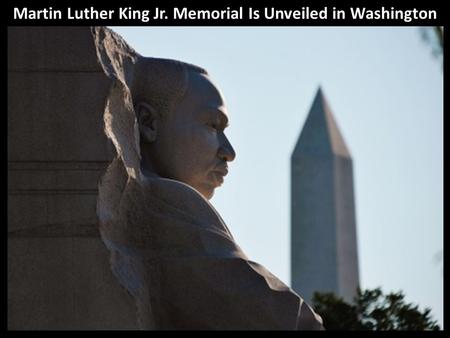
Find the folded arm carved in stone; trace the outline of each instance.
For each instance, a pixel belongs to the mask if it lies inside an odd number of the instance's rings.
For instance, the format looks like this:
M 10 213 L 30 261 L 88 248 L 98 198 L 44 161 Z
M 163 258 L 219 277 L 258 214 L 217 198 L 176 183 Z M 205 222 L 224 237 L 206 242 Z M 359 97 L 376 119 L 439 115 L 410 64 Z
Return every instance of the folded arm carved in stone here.
M 179 61 L 139 56 L 118 34 L 104 27 L 94 27 L 92 31 L 97 50 L 98 59 L 105 72 L 113 81 L 104 114 L 105 132 L 116 148 L 117 155 L 100 181 L 97 209 L 102 239 L 109 250 L 112 271 L 122 285 L 136 300 L 138 321 L 142 329 L 249 329 L 310 330 L 323 329 L 321 318 L 292 290 L 262 266 L 249 260 L 237 244 L 221 217 L 209 201 L 217 187 L 221 186 L 228 171 L 228 163 L 234 159 L 236 153 L 224 133 L 229 116 L 221 93 L 204 69 Z

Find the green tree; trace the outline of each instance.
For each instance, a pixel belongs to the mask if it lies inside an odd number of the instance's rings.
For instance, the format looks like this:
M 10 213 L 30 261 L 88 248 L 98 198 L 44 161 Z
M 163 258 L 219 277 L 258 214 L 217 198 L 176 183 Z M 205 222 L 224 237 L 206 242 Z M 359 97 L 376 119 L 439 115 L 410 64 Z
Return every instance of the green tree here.
M 402 292 L 383 294 L 380 288 L 370 290 L 361 291 L 359 288 L 352 304 L 346 302 L 332 293 L 315 293 L 312 302 L 315 311 L 322 316 L 324 323 L 325 329 L 330 330 L 441 330 L 437 322 L 431 318 L 430 309 L 426 308 L 422 313 L 417 305 L 409 304 L 404 301 L 404 296 Z

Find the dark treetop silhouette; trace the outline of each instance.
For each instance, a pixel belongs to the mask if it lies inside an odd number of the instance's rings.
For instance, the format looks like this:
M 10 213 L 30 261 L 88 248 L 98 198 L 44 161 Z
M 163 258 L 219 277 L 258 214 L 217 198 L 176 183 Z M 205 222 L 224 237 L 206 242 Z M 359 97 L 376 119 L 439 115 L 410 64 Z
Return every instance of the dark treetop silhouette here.
M 178 61 L 143 57 L 135 52 L 120 36 L 103 27 L 92 28 L 99 61 L 107 75 L 114 80 L 106 105 L 104 116 L 106 134 L 112 141 L 118 154 L 110 165 L 100 183 L 97 211 L 102 239 L 111 252 L 111 268 L 120 282 L 136 300 L 139 321 L 141 329 L 295 329 L 312 330 L 323 329 L 321 318 L 292 290 L 262 266 L 248 259 L 236 243 L 221 217 L 208 201 L 227 173 L 227 162 L 234 160 L 235 153 L 224 133 L 229 118 L 222 95 L 204 69 Z

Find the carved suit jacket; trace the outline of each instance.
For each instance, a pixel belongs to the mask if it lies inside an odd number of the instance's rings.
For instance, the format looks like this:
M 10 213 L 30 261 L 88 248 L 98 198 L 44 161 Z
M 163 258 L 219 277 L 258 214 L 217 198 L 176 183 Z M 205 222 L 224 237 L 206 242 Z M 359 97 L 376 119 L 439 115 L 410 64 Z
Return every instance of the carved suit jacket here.
M 129 179 L 122 196 L 115 221 L 100 225 L 101 237 L 111 253 L 111 267 L 118 280 L 136 300 L 140 326 L 144 329 L 265 330 L 323 330 L 322 320 L 301 297 L 262 266 L 250 260 L 237 245 L 223 220 L 210 203 L 194 189 L 182 182 L 154 177 L 139 183 L 133 179 Z

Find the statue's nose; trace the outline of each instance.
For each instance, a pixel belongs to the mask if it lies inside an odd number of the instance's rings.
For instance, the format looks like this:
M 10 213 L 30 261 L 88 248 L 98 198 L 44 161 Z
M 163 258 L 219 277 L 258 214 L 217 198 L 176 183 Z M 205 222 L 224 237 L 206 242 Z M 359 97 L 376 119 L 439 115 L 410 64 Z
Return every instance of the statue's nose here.
M 218 154 L 220 158 L 228 162 L 235 160 L 236 154 L 231 144 L 225 135 L 223 137 L 222 143 L 219 150 L 219 154 Z

